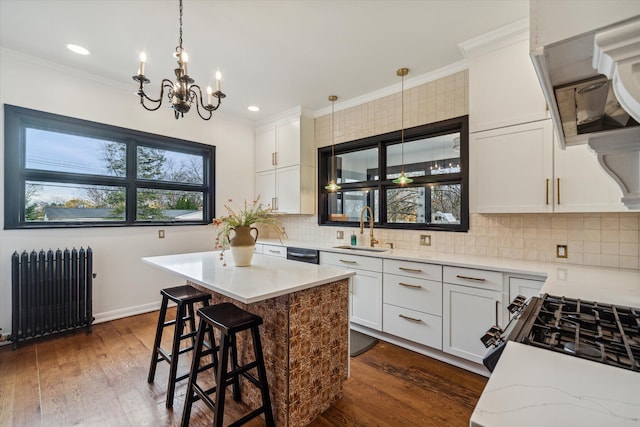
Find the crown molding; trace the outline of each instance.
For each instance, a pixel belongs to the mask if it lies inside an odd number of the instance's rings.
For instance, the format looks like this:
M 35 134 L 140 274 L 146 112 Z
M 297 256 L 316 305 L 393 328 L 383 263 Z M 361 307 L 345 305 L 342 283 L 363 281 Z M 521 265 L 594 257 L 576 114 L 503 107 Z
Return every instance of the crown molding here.
M 529 31 L 530 21 L 528 17 L 519 20 L 511 24 L 504 26 L 471 39 L 459 43 L 458 47 L 463 56 L 468 59 L 474 56 L 492 51 L 510 44 L 524 40 L 528 40 L 529 36 Z
M 431 72 L 414 77 L 405 79 L 404 84 L 405 90 L 433 81 L 443 78 L 464 70 L 468 69 L 468 64 L 467 60 L 462 60 Z M 336 112 L 361 105 L 384 97 L 398 93 L 401 91 L 399 83 L 388 86 L 358 97 L 335 103 L 335 110 Z M 316 110 L 313 117 L 316 118 L 327 115 L 331 113 L 331 105 L 318 110 Z

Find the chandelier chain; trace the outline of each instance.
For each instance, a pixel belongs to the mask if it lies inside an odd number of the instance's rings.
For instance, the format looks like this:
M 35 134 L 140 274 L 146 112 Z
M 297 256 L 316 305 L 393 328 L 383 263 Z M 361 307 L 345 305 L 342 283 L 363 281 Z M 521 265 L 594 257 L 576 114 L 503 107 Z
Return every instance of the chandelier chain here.
M 179 52 L 182 52 L 183 48 L 183 4 L 182 0 L 180 0 L 179 3 Z

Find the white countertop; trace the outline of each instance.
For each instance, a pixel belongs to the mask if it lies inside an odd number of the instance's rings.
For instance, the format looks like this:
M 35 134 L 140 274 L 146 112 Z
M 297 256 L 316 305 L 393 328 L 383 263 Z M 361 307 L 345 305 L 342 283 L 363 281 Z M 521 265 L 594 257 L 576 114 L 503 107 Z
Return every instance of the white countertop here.
M 311 248 L 320 250 L 372 257 L 431 263 L 461 267 L 501 271 L 509 274 L 546 277 L 541 293 L 554 295 L 625 306 L 640 307 L 640 270 L 631 270 L 560 263 L 540 262 L 505 258 L 462 255 L 442 253 L 419 253 L 415 251 L 394 249 L 381 252 L 371 252 L 360 250 L 342 249 L 305 242 L 286 241 L 282 243 L 277 240 L 261 240 L 259 243 L 274 244 L 295 247 Z
M 251 266 L 245 267 L 235 267 L 230 263 L 224 267 L 218 251 L 205 252 L 180 254 L 142 258 L 144 262 L 157 266 L 223 295 L 233 298 L 243 303 L 252 303 L 352 277 L 355 273 L 344 268 L 331 266 L 324 266 L 292 261 L 283 258 L 254 254 Z
M 470 427 L 582 426 L 640 426 L 640 373 L 610 366 L 514 342 L 508 342 L 495 370 L 492 374 L 471 417 Z

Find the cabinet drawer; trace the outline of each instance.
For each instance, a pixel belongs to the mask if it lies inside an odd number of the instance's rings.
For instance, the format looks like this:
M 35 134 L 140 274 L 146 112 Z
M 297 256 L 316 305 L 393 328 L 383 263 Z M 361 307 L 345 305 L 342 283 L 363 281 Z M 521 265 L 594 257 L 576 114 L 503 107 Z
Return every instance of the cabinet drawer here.
M 356 269 L 360 269 L 378 272 L 382 272 L 382 259 L 378 258 L 347 254 L 327 252 L 321 252 L 321 264 L 327 264 L 334 265 Z
M 412 277 L 420 279 L 425 279 L 438 281 L 442 281 L 442 266 L 440 265 L 412 262 L 388 259 L 384 259 L 383 264 L 384 272 L 394 274 Z
M 444 266 L 443 271 L 443 281 L 447 283 L 455 284 L 493 290 L 502 291 L 503 289 L 503 274 L 499 272 L 484 270 L 459 267 Z
M 431 315 L 421 312 L 398 307 L 388 304 L 383 304 L 383 331 L 390 334 L 431 347 L 438 349 L 442 349 L 442 317 Z
M 281 257 L 286 257 L 286 247 L 282 246 L 274 245 L 270 245 L 264 244 L 263 247 L 263 254 L 266 255 Z
M 254 253 L 259 254 L 263 254 L 263 244 L 255 244 L 254 249 Z
M 383 276 L 383 302 L 390 304 L 440 316 L 442 313 L 442 283 L 429 280 L 412 278 L 385 273 Z

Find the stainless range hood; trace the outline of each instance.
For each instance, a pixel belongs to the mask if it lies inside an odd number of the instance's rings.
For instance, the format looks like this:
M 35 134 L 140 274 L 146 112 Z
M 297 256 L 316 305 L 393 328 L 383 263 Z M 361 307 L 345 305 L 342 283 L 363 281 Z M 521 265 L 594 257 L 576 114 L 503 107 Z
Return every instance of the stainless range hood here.
M 622 201 L 629 209 L 640 209 L 640 97 L 640 1 L 612 0 L 601 2 L 588 2 L 573 0 L 558 2 L 531 0 L 530 28 L 531 56 L 549 108 L 560 146 L 582 144 L 588 144 L 596 153 L 601 166 L 619 185 L 623 193 Z

